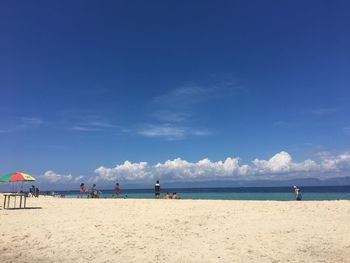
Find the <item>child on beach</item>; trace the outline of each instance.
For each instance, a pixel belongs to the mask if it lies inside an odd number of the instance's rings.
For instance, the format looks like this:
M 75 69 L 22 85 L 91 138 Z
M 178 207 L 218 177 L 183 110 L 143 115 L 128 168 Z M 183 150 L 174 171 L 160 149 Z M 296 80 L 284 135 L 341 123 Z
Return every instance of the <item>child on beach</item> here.
M 175 191 L 172 195 L 171 199 L 181 199 L 181 197 L 177 196 L 177 194 Z
M 169 191 L 168 193 L 167 191 L 164 195 L 164 199 L 170 199 Z

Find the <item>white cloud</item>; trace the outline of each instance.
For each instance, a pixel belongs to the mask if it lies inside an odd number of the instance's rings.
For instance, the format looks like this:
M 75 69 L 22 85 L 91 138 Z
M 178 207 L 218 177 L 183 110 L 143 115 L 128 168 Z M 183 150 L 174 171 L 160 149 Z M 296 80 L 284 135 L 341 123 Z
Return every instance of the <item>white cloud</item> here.
M 66 111 L 61 113 L 62 117 L 61 124 L 68 129 L 76 131 L 87 132 L 98 131 L 102 131 L 110 129 L 115 129 L 120 128 L 111 122 L 106 118 L 102 117 L 95 113 L 87 111 L 78 112 L 72 111 Z
M 54 183 L 52 184 L 59 183 L 67 183 L 71 182 L 75 183 L 80 181 L 83 177 L 84 176 L 72 176 L 71 174 L 67 175 L 58 174 L 53 171 L 49 170 L 48 170 L 40 177 L 44 180 L 50 183 Z
M 185 137 L 185 133 L 186 131 L 184 128 L 167 125 L 160 125 L 158 126 L 154 125 L 140 130 L 138 134 L 148 137 L 162 137 L 170 139 L 181 139 Z
M 111 168 L 101 166 L 94 171 L 97 175 L 89 180 L 90 183 L 95 182 L 113 182 L 118 181 L 141 182 L 147 182 L 159 179 L 163 181 L 173 182 L 178 181 L 202 181 L 222 179 L 254 180 L 259 179 L 284 179 L 308 177 L 328 178 L 331 177 L 346 176 L 350 174 L 350 153 L 346 152 L 339 154 L 332 154 L 328 152 L 319 152 L 317 160 L 306 160 L 299 162 L 294 162 L 289 152 L 281 151 L 267 160 L 254 159 L 250 164 L 242 164 L 240 158 L 236 157 L 235 158 L 229 157 L 224 160 L 220 160 L 215 162 L 205 158 L 196 162 L 191 162 L 178 158 L 161 163 L 157 163 L 152 165 L 146 162 L 134 162 L 126 161 Z M 59 174 L 51 170 L 47 170 L 40 178 L 44 181 L 53 184 L 72 183 L 76 184 L 83 180 L 84 176 L 76 176 Z
M 86 122 L 79 122 L 71 127 L 72 130 L 79 131 L 101 131 L 107 129 L 116 128 L 118 127 L 108 122 L 100 121 L 88 121 Z
M 253 162 L 254 166 L 255 164 L 255 169 L 257 173 L 276 173 L 286 172 L 290 171 L 291 167 L 292 158 L 287 152 L 281 151 L 283 152 L 278 153 L 268 160 L 263 160 L 255 159 Z
M 169 124 L 162 124 L 158 125 L 151 125 L 142 129 L 138 131 L 138 135 L 139 134 L 146 137 L 158 137 L 163 138 L 169 140 L 179 140 L 192 136 L 206 136 L 210 135 L 210 132 L 203 130 L 204 131 L 199 130 L 195 130 L 187 127 L 174 126 Z
M 167 140 L 179 140 L 193 136 L 207 136 L 211 134 L 208 130 L 196 128 L 189 124 L 191 118 L 193 124 L 196 117 L 193 110 L 197 105 L 197 107 L 202 103 L 226 96 L 231 88 L 232 84 L 231 82 L 222 82 L 219 83 L 203 86 L 195 84 L 186 84 L 171 90 L 164 94 L 154 97 L 153 102 L 158 109 L 152 115 L 160 124 L 153 125 L 151 124 L 141 129 L 137 132 L 140 135 L 147 137 L 156 137 L 163 138 Z
M 240 158 L 227 158 L 223 161 L 214 162 L 206 158 L 196 162 L 191 162 L 178 158 L 153 165 L 144 162 L 134 163 L 127 161 L 113 168 L 99 167 L 94 172 L 98 175 L 94 178 L 95 182 L 100 180 L 105 181 L 126 180 L 131 181 L 140 180 L 144 181 L 158 179 L 169 181 L 204 180 L 210 180 L 222 178 L 231 179 L 253 179 L 262 178 L 277 179 L 297 177 L 306 177 L 311 175 L 317 177 L 324 177 L 348 175 L 350 171 L 350 153 L 344 153 L 337 155 L 322 155 L 318 161 L 312 160 L 307 160 L 300 162 L 294 162 L 290 154 L 284 151 L 276 154 L 267 160 L 261 160 L 257 159 L 253 160 L 251 164 L 241 164 Z
M 349 172 L 350 170 L 350 153 L 346 152 L 341 154 L 335 155 L 325 152 L 324 151 L 321 157 L 322 161 L 321 164 L 322 170 L 327 171 L 331 171 L 339 173 L 342 172 Z
M 92 182 L 96 182 L 101 180 L 104 181 L 115 181 L 121 178 L 121 177 L 126 180 L 149 179 L 153 178 L 153 175 L 152 175 L 147 162 L 132 163 L 128 161 L 125 161 L 124 163 L 113 168 L 106 168 L 102 166 L 96 169 L 95 171 L 98 175 L 97 177 L 93 178 Z
M 72 125 L 71 130 L 78 131 L 99 131 L 100 129 L 92 127 L 82 126 L 76 125 L 74 126 L 73 127 Z
M 253 169 L 255 174 L 264 174 L 262 175 L 271 174 L 286 174 L 316 171 L 320 167 L 315 161 L 311 160 L 306 160 L 302 162 L 298 163 L 293 162 L 290 154 L 284 151 L 278 153 L 268 160 L 261 160 L 255 159 L 253 162 L 254 165 Z
M 224 162 L 220 161 L 216 162 L 212 162 L 206 158 L 201 160 L 196 163 L 192 163 L 178 158 L 173 160 L 169 160 L 164 163 L 159 163 L 154 166 L 154 173 L 158 175 L 158 176 L 169 177 L 173 179 L 189 179 L 208 178 L 218 176 L 218 177 L 237 176 L 244 175 L 245 171 L 240 168 L 238 158 L 227 158 Z

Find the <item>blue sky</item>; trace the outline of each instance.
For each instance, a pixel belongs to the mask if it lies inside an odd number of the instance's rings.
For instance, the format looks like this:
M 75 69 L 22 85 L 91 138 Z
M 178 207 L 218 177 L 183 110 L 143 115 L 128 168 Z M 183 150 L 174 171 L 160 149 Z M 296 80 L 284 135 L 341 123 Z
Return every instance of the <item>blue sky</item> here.
M 216 178 L 232 179 L 343 176 L 350 175 L 350 109 L 349 105 L 350 89 L 350 5 L 348 1 L 107 1 L 0 1 L 0 172 L 25 171 L 41 179 L 44 186 L 52 184 L 73 185 L 81 181 L 112 185 L 117 179 L 133 182 L 160 178 L 164 181 L 205 180 Z

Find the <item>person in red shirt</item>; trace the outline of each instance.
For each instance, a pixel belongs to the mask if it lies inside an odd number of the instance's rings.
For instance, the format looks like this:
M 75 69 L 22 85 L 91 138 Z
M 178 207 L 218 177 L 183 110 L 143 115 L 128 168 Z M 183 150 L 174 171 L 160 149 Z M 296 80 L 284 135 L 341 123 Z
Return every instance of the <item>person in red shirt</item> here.
M 83 198 L 84 190 L 85 190 L 84 187 L 84 183 L 81 183 L 79 190 L 80 194 L 80 198 Z
M 120 192 L 119 182 L 118 184 L 117 182 L 114 189 L 115 193 L 115 198 L 119 198 Z

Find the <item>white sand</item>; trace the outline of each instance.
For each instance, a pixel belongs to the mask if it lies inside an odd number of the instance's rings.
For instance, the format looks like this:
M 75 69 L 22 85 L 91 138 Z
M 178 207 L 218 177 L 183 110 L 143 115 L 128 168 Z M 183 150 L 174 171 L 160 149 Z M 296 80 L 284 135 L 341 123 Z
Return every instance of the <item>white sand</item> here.
M 28 206 L 42 208 L 21 210 L 2 210 L 2 197 L 0 197 L 0 262 L 350 262 L 350 201 L 292 202 L 257 201 L 216 201 L 170 200 L 80 199 L 32 198 L 28 199 Z

